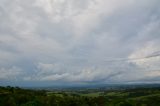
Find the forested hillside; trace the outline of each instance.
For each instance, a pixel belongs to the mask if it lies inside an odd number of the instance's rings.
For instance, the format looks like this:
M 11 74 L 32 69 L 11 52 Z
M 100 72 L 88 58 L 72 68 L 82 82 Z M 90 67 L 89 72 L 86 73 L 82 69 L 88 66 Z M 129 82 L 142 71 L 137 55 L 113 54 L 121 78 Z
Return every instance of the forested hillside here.
M 101 91 L 96 90 L 74 91 L 52 91 L 38 90 L 34 90 L 24 89 L 17 87 L 13 87 L 7 86 L 9 87 L 0 87 L 0 106 L 160 106 L 160 89 L 158 88 L 139 88 L 135 89 L 117 90 L 107 90 Z

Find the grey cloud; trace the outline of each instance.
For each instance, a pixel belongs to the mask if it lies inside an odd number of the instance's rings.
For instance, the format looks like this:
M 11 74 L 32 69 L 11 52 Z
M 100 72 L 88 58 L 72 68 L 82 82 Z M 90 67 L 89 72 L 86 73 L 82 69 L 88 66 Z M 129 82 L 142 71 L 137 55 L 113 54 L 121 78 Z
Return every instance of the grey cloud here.
M 1 68 L 0 71 L 1 75 L 0 73 L 0 80 L 7 80 L 5 81 L 10 80 L 17 80 L 20 78 L 17 76 L 21 76 L 23 73 L 22 69 L 21 69 L 17 67 L 14 66 L 10 68 Z
M 82 0 L 78 1 L 72 0 L 65 1 L 65 0 L 56 1 L 48 0 L 18 0 L 14 1 L 8 0 L 0 0 L 0 63 L 0 67 L 20 67 L 23 71 L 23 75 L 15 75 L 22 80 L 18 83 L 28 81 L 35 83 L 47 82 L 51 84 L 50 80 L 55 83 L 70 82 L 79 82 L 94 83 L 98 82 L 107 83 L 113 82 L 142 81 L 152 81 L 154 78 L 158 80 L 156 75 L 147 80 L 148 73 L 145 68 L 146 64 L 150 66 L 149 70 L 158 69 L 159 67 L 159 58 L 153 60 L 143 61 L 145 63 L 132 61 L 106 61 L 109 60 L 113 60 L 119 58 L 128 58 L 142 56 L 147 53 L 147 55 L 160 50 L 158 46 L 160 40 L 159 36 L 160 32 L 159 30 L 160 24 L 160 9 L 158 4 L 160 3 L 158 0 L 147 1 L 143 0 L 139 1 L 128 1 L 124 0 L 120 1 L 112 0 L 114 1 L 105 0 L 107 1 L 99 0 Z M 6 73 L 11 73 L 6 68 Z M 3 75 L 5 79 L 5 75 Z

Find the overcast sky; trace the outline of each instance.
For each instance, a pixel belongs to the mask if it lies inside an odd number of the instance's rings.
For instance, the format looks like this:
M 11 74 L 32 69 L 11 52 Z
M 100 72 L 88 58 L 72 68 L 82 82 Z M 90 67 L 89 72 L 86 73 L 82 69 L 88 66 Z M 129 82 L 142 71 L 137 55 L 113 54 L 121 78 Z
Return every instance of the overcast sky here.
M 151 58 L 136 60 L 131 60 L 135 58 L 142 58 L 148 56 L 156 55 L 160 54 L 160 0 L 0 0 L 0 85 L 37 86 L 73 84 L 95 84 L 118 83 L 160 83 L 160 57 L 158 56 Z M 130 59 L 124 61 L 123 59 Z

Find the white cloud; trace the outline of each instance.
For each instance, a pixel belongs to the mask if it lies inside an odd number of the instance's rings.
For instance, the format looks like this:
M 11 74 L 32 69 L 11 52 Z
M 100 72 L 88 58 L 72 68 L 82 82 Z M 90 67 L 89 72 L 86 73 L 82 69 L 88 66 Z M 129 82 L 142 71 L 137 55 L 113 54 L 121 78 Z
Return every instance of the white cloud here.
M 39 80 L 42 81 L 59 81 L 64 80 L 65 82 L 64 78 L 69 77 L 68 73 L 63 73 L 65 74 L 55 74 L 41 77 Z
M 135 67 L 137 67 L 141 68 L 140 72 L 141 72 L 140 77 L 141 81 L 143 78 L 144 80 L 152 76 L 153 79 L 150 80 L 154 80 L 154 76 L 155 78 L 157 77 L 152 74 L 157 73 L 158 73 L 160 62 L 159 63 L 160 57 L 158 56 L 155 55 L 158 55 L 160 49 L 158 45 L 160 44 L 159 41 L 160 40 L 159 37 L 160 31 L 158 30 L 160 26 L 160 21 L 157 14 L 155 14 L 151 16 L 150 20 L 138 31 L 136 39 L 135 39 L 137 43 L 136 43 L 134 48 L 130 55 L 129 56 L 130 59 L 135 58 L 141 58 L 151 56 L 151 57 L 151 58 L 147 58 L 136 61 L 134 60 L 129 61 L 137 66 Z M 152 57 L 152 56 L 155 56 L 157 57 Z M 137 75 L 139 75 L 138 72 Z
M 147 77 L 160 77 L 160 70 L 154 70 L 149 72 L 148 71 Z
M 159 51 L 160 49 L 157 45 L 159 44 L 159 42 L 153 41 L 149 42 L 145 42 L 143 46 L 137 47 L 137 48 L 129 57 L 130 59 L 139 58 L 143 58 L 145 59 L 133 60 L 128 61 L 135 65 L 135 67 L 136 67 L 140 68 L 133 73 L 130 73 L 126 79 L 127 81 L 127 79 L 131 79 L 131 81 L 136 82 L 142 82 L 140 81 L 145 82 L 145 81 L 148 82 L 157 82 L 157 78 L 160 77 L 159 72 L 160 74 L 159 68 L 160 70 L 160 56 L 157 55 L 159 55 Z M 145 58 L 145 57 L 149 57 L 150 58 Z M 132 76 L 134 75 L 134 77 L 130 77 Z

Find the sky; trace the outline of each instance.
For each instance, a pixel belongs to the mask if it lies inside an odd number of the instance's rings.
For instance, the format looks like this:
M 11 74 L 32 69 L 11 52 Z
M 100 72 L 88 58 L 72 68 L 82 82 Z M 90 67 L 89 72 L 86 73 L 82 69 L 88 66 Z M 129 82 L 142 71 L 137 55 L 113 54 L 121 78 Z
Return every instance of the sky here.
M 160 0 L 0 0 L 0 85 L 32 86 L 71 85 L 109 84 L 118 83 L 160 83 L 160 56 L 156 56 L 160 54 Z M 141 58 L 143 59 L 136 60 L 136 58 Z M 152 58 L 144 58 L 150 56 Z

